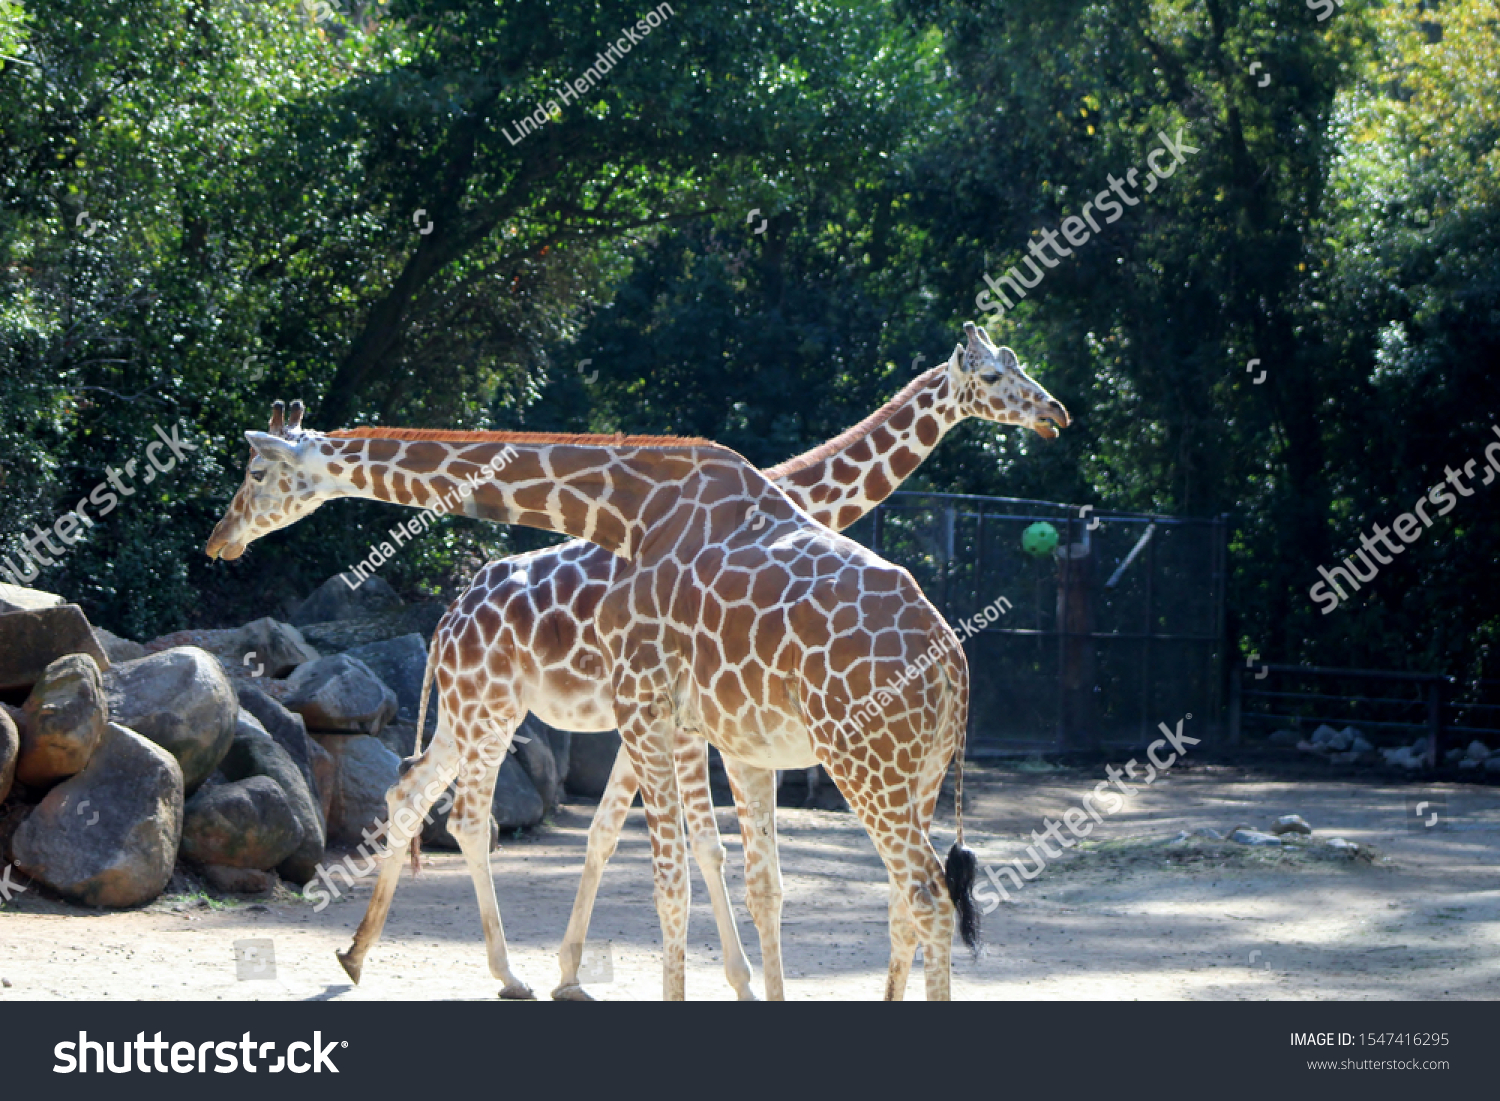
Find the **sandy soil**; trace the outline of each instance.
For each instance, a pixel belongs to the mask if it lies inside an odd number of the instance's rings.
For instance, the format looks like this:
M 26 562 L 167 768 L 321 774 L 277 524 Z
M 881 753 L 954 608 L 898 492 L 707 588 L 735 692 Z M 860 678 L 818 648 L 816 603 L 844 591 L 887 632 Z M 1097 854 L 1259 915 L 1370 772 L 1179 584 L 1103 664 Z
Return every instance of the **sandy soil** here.
M 954 996 L 961 999 L 1500 999 L 1500 787 L 1457 784 L 1413 785 L 1379 777 L 1340 781 L 1313 774 L 1281 776 L 1238 767 L 1182 767 L 1138 794 L 1091 837 L 1088 851 L 1071 850 L 984 921 L 988 953 L 977 962 L 955 953 Z M 366 961 L 362 984 L 353 988 L 335 961 L 363 913 L 369 881 L 319 913 L 296 897 L 228 903 L 192 895 L 165 896 L 143 911 L 93 914 L 29 890 L 0 908 L 0 999 L 493 999 L 499 985 L 489 978 L 472 890 L 460 855 L 431 853 L 418 880 L 404 874 L 383 940 Z M 844 812 L 782 808 L 778 813 L 786 900 L 784 942 L 789 999 L 872 999 L 882 992 L 887 949 L 885 873 L 857 822 Z M 577 881 L 591 806 L 569 803 L 535 836 L 506 840 L 492 858 L 514 966 L 544 999 L 558 978 L 556 954 Z M 637 808 L 600 892 L 590 943 L 599 977 L 588 986 L 603 1001 L 660 997 L 660 955 L 644 822 Z M 970 840 L 984 861 L 1003 862 L 1023 852 L 1022 837 L 1078 802 L 1102 776 L 1102 768 L 1056 770 L 1036 765 L 971 768 L 966 786 Z M 1314 846 L 1292 855 L 1176 837 L 1202 827 L 1267 826 L 1275 815 L 1296 812 L 1315 826 Z M 694 1000 L 730 998 L 703 887 L 695 882 L 687 991 Z M 742 940 L 758 965 L 755 930 L 744 911 L 740 852 L 731 812 L 721 813 Z M 235 942 L 269 938 L 274 944 L 275 978 L 237 979 Z M 1319 841 L 1341 836 L 1379 854 L 1373 861 L 1321 858 Z M 1438 795 L 1446 804 L 1435 827 L 1407 826 L 1412 804 Z M 939 808 L 939 848 L 951 843 L 952 809 Z M 907 996 L 923 997 L 919 971 Z

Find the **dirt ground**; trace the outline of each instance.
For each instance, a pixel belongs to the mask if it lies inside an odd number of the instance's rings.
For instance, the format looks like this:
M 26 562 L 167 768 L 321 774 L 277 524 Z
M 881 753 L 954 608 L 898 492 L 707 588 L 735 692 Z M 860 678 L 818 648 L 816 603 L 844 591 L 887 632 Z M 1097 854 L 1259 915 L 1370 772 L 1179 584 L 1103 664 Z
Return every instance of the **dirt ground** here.
M 1178 769 L 1136 794 L 1089 839 L 1087 851 L 1071 850 L 984 919 L 987 954 L 977 962 L 955 951 L 954 996 L 960 999 L 1500 999 L 1500 788 L 1475 784 L 1410 784 L 1393 777 L 1332 778 L 1332 774 L 1202 765 Z M 91 913 L 28 890 L 0 908 L 0 999 L 493 999 L 473 893 L 460 855 L 437 852 L 414 881 L 404 872 L 383 940 L 366 961 L 361 986 L 351 986 L 333 955 L 348 944 L 368 897 L 369 879 L 321 913 L 294 896 L 238 903 L 178 893 L 132 913 Z M 847 812 L 783 808 L 778 811 L 785 892 L 784 949 L 789 999 L 868 999 L 882 993 L 887 954 L 885 873 L 863 831 Z M 533 836 L 506 840 L 492 858 L 514 968 L 544 1000 L 558 978 L 556 954 L 581 866 L 591 805 L 573 801 Z M 601 888 L 590 939 L 591 992 L 603 1001 L 660 997 L 660 955 L 644 822 L 637 808 Z M 970 842 L 985 862 L 1000 864 L 1024 852 L 1023 836 L 1078 803 L 1103 775 L 1101 767 L 1061 769 L 1036 761 L 1003 767 L 970 765 L 966 785 Z M 696 881 L 688 955 L 688 996 L 695 999 L 729 998 L 705 891 Z M 1289 853 L 1178 837 L 1201 828 L 1267 827 L 1275 815 L 1300 813 L 1316 830 L 1309 844 Z M 760 981 L 756 935 L 743 906 L 740 846 L 731 811 L 720 812 L 741 934 Z M 251 939 L 273 941 L 274 978 L 237 979 L 235 943 Z M 1359 844 L 1372 859 L 1328 858 L 1322 840 L 1337 836 Z M 951 800 L 938 814 L 940 851 L 952 842 Z M 1431 828 L 1419 823 L 1411 809 L 1425 799 L 1439 815 Z M 923 997 L 919 969 L 907 997 Z

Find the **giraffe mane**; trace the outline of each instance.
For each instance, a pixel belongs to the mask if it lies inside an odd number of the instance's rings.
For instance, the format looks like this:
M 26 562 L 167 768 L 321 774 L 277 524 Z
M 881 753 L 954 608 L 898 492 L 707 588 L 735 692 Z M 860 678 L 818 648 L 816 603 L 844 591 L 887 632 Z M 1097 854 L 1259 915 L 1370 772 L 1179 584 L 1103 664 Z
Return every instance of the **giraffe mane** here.
M 374 438 L 400 440 L 428 440 L 438 442 L 488 442 L 542 445 L 619 446 L 644 447 L 721 447 L 711 441 L 699 437 L 585 434 L 509 431 L 461 431 L 434 429 L 392 428 L 376 426 L 364 426 L 337 430 L 326 433 L 329 438 Z
M 947 370 L 947 362 L 935 366 L 913 380 L 886 404 L 855 425 L 811 450 L 763 471 L 767 480 L 775 482 L 822 462 L 846 449 L 854 443 L 872 433 L 891 418 L 897 410 L 937 374 Z

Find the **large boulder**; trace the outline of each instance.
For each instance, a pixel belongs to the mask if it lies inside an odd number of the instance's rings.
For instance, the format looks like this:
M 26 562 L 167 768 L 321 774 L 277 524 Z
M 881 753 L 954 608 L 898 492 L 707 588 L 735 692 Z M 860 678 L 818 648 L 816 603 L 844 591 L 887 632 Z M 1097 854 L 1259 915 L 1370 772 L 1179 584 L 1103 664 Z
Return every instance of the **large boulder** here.
M 351 587 L 346 579 L 353 575 L 341 574 L 327 580 L 292 613 L 291 622 L 298 626 L 368 616 L 400 607 L 403 602 L 387 582 L 377 576 L 371 576 L 355 587 Z
M 195 646 L 214 654 L 233 678 L 280 678 L 300 665 L 317 659 L 319 655 L 295 627 L 267 616 L 236 629 L 178 631 L 152 640 L 146 648 L 152 652 L 183 646 Z
M 221 773 L 232 782 L 259 776 L 271 779 L 281 788 L 301 829 L 301 840 L 297 848 L 277 865 L 277 870 L 290 881 L 301 884 L 312 878 L 324 857 L 326 829 L 318 799 L 309 782 L 288 753 L 272 737 L 249 711 L 241 708 L 234 740 L 220 767 Z
M 543 723 L 533 715 L 529 721 L 544 732 L 559 772 L 559 782 L 566 789 L 571 758 L 571 744 L 573 736 L 571 732 L 557 729 Z
M 20 738 L 17 726 L 7 711 L 0 709 L 0 802 L 4 801 L 12 788 L 20 745 Z
M 76 605 L 64 604 L 56 606 L 0 613 L 0 689 L 28 688 L 38 681 L 47 667 L 58 658 L 73 653 L 85 653 L 92 657 L 101 670 L 108 670 L 111 664 L 87 619 Z
M 386 792 L 397 782 L 401 760 L 374 737 L 365 735 L 313 734 L 313 738 L 333 757 L 332 793 L 328 822 L 328 843 L 351 845 L 364 843 L 363 831 L 376 829 L 386 818 Z
M 542 723 L 531 715 L 518 728 L 512 743 L 515 756 L 527 774 L 542 801 L 545 813 L 549 813 L 557 807 L 563 792 L 561 772 L 553 754 L 550 740 Z
M 600 733 L 575 733 L 571 740 L 566 786 L 568 792 L 575 795 L 597 798 L 603 795 L 617 754 L 622 743 L 617 731 Z
M 314 779 L 313 790 L 319 804 L 320 812 L 327 837 L 327 826 L 332 810 L 332 801 L 336 780 L 336 766 L 333 756 L 315 740 L 309 737 L 308 742 L 308 753 L 310 766 Z
M 83 770 L 103 735 L 109 718 L 99 667 L 88 654 L 66 655 L 49 664 L 25 703 L 25 731 L 15 775 L 22 783 L 35 787 L 45 787 Z
M 232 742 L 239 706 L 234 690 L 215 657 L 197 647 L 179 647 L 120 664 L 109 671 L 103 679 L 112 719 L 169 750 L 182 767 L 186 791 L 192 794 L 217 767 Z
M 26 874 L 68 898 L 87 905 L 118 908 L 144 904 L 159 895 L 170 879 L 183 827 L 183 775 L 177 760 L 166 750 L 118 723 L 110 723 L 86 768 L 54 787 L 18 828 L 10 844 L 17 866 Z
M 184 807 L 181 849 L 182 856 L 199 864 L 269 870 L 288 858 L 300 847 L 304 833 L 285 791 L 269 776 L 253 776 L 246 779 L 203 787 Z
M 0 614 L 18 611 L 29 611 L 58 606 L 64 603 L 63 598 L 57 594 L 0 582 Z
M 302 716 L 309 730 L 326 731 L 345 731 L 374 734 L 396 716 L 398 705 L 396 695 L 361 661 L 343 654 L 338 654 L 298 667 L 287 681 L 286 707 Z
M 413 632 L 397 638 L 364 644 L 344 651 L 344 656 L 362 661 L 386 685 L 394 691 L 398 702 L 398 718 L 405 723 L 415 724 L 420 703 L 420 696 L 426 667 L 427 649 L 420 634 Z M 429 697 L 428 718 L 429 735 L 436 725 L 436 708 Z
M 302 717 L 261 691 L 255 684 L 244 681 L 236 681 L 235 690 L 242 712 L 247 712 L 290 758 L 299 770 L 316 800 L 318 785 L 312 764 L 314 752 L 321 753 L 321 748 L 310 740 Z
M 508 753 L 499 771 L 492 806 L 492 812 L 499 829 L 503 831 L 529 827 L 539 824 L 544 818 L 547 808 L 539 792 L 515 754 Z
M 341 652 L 360 645 L 397 638 L 413 632 L 421 635 L 425 644 L 430 641 L 433 632 L 448 608 L 440 602 L 424 602 L 370 615 L 346 619 L 300 625 L 302 633 L 309 643 L 325 653 Z
M 151 652 L 143 644 L 118 636 L 103 628 L 95 626 L 94 632 L 101 646 L 112 663 L 118 663 L 146 656 Z

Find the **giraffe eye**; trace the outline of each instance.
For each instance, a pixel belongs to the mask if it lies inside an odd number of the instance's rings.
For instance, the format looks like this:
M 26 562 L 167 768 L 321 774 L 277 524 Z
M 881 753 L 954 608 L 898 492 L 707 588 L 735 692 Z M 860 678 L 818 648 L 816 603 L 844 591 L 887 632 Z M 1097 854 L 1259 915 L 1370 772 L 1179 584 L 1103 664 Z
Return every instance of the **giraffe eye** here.
M 981 374 L 981 378 L 985 383 L 992 384 L 999 382 L 1001 378 L 1001 372 L 994 370 L 987 370 Z
M 257 483 L 261 483 L 265 480 L 266 472 L 263 470 L 257 470 L 250 473 L 251 480 Z

